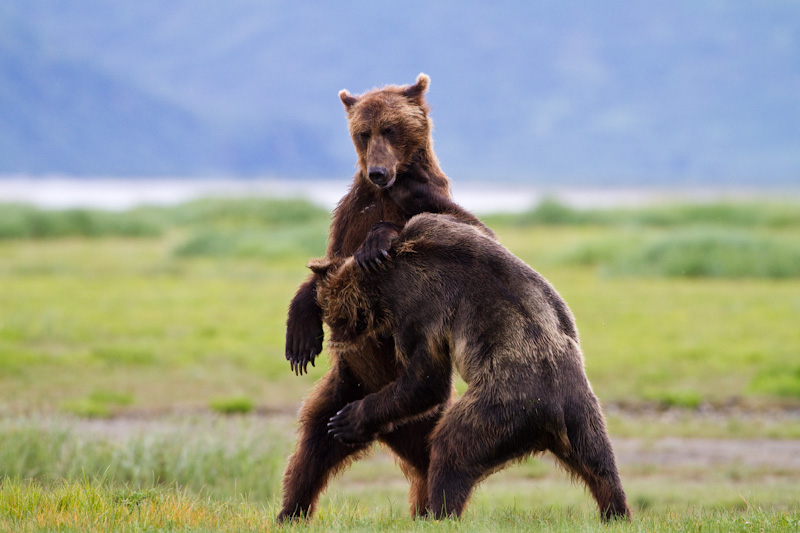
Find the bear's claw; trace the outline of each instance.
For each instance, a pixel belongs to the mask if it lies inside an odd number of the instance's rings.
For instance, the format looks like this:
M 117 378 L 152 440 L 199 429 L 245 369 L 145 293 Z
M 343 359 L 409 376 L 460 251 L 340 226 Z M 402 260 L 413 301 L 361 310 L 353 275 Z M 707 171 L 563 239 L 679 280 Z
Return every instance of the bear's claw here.
M 389 250 L 393 242 L 397 238 L 398 232 L 398 228 L 390 223 L 382 222 L 377 224 L 371 229 L 362 245 L 353 255 L 356 262 L 361 269 L 369 273 L 374 273 L 379 270 L 386 270 L 388 262 L 392 260 Z
M 316 356 L 322 351 L 323 332 L 320 326 L 318 335 L 305 335 L 301 340 L 297 335 L 293 335 L 291 331 L 287 332 L 287 336 L 285 356 L 290 363 L 291 370 L 297 375 L 301 375 L 307 373 L 307 369 L 309 362 L 313 368 Z
M 333 416 L 329 420 L 327 425 L 328 429 L 328 433 L 338 440 L 345 444 L 363 444 L 375 439 L 375 435 L 360 428 L 361 424 L 358 419 L 357 410 L 357 404 L 360 402 L 352 402 L 340 410 Z

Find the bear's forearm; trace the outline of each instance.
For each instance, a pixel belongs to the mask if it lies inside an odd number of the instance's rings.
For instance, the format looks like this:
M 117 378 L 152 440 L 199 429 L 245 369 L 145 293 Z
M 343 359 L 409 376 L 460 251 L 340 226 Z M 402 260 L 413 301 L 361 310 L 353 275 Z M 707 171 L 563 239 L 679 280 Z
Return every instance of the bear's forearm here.
M 287 326 L 297 325 L 300 326 L 301 324 L 319 320 L 321 323 L 321 310 L 317 301 L 317 279 L 315 275 L 311 275 L 300 286 L 290 304 L 287 319 Z
M 321 352 L 323 338 L 322 313 L 317 301 L 316 276 L 312 275 L 300 286 L 289 307 L 287 322 L 285 351 L 286 359 L 290 361 L 292 369 L 297 373 L 303 373 L 306 369 L 308 363 L 313 363 L 314 358 Z
M 449 364 L 437 364 L 427 354 L 419 357 L 426 357 L 427 361 L 412 361 L 402 375 L 394 382 L 386 386 L 378 392 L 365 397 L 363 411 L 366 424 L 378 428 L 391 424 L 398 424 L 421 415 L 448 400 L 452 387 L 452 371 Z

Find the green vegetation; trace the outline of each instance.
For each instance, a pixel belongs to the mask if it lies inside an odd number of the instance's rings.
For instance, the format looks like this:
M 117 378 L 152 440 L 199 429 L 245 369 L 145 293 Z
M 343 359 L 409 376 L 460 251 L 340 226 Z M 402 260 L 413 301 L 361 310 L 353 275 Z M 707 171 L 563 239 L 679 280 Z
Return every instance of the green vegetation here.
M 174 250 L 175 255 L 189 257 L 251 257 L 268 259 L 279 257 L 313 256 L 321 250 L 324 252 L 326 240 L 324 232 L 320 232 L 318 226 L 302 226 L 295 228 L 287 227 L 275 228 L 267 234 L 263 228 L 226 230 L 202 230 L 195 232 L 193 236 Z
M 0 429 L 0 530 L 50 530 L 169 529 L 194 531 L 277 529 L 272 520 L 277 513 L 281 471 L 291 447 L 291 417 L 220 417 L 205 415 L 184 415 L 145 419 L 117 419 L 103 422 L 43 417 L 17 417 L 4 420 Z M 623 467 L 622 474 L 635 515 L 633 524 L 600 525 L 593 502 L 583 488 L 571 482 L 547 459 L 532 459 L 489 478 L 477 491 L 463 520 L 435 523 L 409 520 L 405 503 L 406 484 L 396 465 L 383 453 L 373 452 L 370 457 L 355 464 L 344 477 L 333 482 L 311 524 L 292 527 L 299 531 L 412 531 L 515 531 L 533 528 L 555 531 L 590 530 L 653 531 L 716 529 L 747 531 L 749 526 L 771 531 L 792 531 L 800 519 L 795 505 L 800 492 L 795 482 L 797 470 L 786 466 L 753 468 L 733 465 L 710 471 L 704 464 L 674 466 L 662 472 L 632 464 Z
M 560 227 L 605 229 L 605 238 L 595 235 L 591 238 L 577 242 L 557 260 L 564 265 L 595 267 L 604 275 L 627 276 L 728 278 L 800 278 L 800 209 L 793 205 L 775 204 L 738 204 L 678 205 L 631 209 L 599 210 L 577 210 L 549 200 L 523 215 L 500 215 L 489 218 L 492 223 L 513 228 Z
M 289 375 L 282 351 L 286 306 L 305 273 L 307 258 L 324 254 L 328 214 L 304 202 L 267 200 L 205 200 L 170 208 L 145 208 L 123 213 L 102 213 L 102 217 L 149 220 L 160 231 L 152 237 L 0 239 L 0 403 L 7 410 L 59 410 L 101 418 L 132 409 L 160 408 L 176 404 L 208 407 L 214 398 L 247 397 L 254 406 L 297 403 L 311 381 Z M 653 403 L 690 408 L 734 400 L 752 404 L 800 399 L 800 368 L 796 362 L 800 336 L 793 319 L 800 307 L 800 262 L 791 251 L 800 247 L 800 216 L 786 205 L 719 205 L 580 212 L 550 203 L 526 215 L 486 217 L 505 245 L 551 280 L 570 304 L 579 322 L 590 378 L 604 401 Z M 569 213 L 557 225 L 543 223 L 545 212 Z M 324 363 L 313 370 L 312 377 L 320 376 Z M 42 212 L 57 219 L 63 212 Z
M 224 502 L 187 493 L 181 490 L 153 489 L 135 489 L 127 486 L 113 487 L 87 480 L 65 481 L 52 485 L 44 485 L 39 482 L 0 478 L 0 529 L 7 531 L 195 531 L 263 531 L 264 525 L 269 524 L 268 513 L 263 507 L 243 502 Z
M 117 213 L 83 209 L 74 209 L 62 211 L 48 211 L 24 205 L 0 204 L 0 239 L 51 238 L 58 238 L 78 236 L 89 237 L 121 236 L 128 237 L 153 237 L 161 234 L 162 228 L 156 219 L 133 212 Z
M 268 500 L 276 496 L 285 459 L 289 451 L 290 433 L 286 419 L 256 423 L 246 419 L 220 418 L 206 414 L 202 416 L 188 416 L 123 422 L 98 425 L 69 418 L 11 418 L 0 422 L 0 478 L 35 479 L 44 485 L 55 486 L 65 479 L 72 481 L 85 480 L 114 487 L 125 486 L 139 491 L 168 486 L 176 486 L 195 494 L 201 493 L 219 498 L 247 495 L 258 500 Z
M 120 212 L 86 209 L 48 210 L 20 204 L 0 204 L 0 239 L 87 237 L 107 237 L 111 236 L 130 237 L 158 237 L 169 229 L 184 228 L 221 229 L 262 228 L 297 228 L 310 223 L 316 228 L 327 222 L 329 215 L 327 211 L 302 200 L 281 200 L 257 198 L 253 199 L 201 199 L 173 207 L 144 207 Z
M 99 390 L 91 393 L 85 398 L 68 401 L 63 406 L 64 410 L 76 415 L 92 418 L 96 417 L 103 418 L 111 416 L 118 409 L 132 404 L 134 400 L 133 396 L 129 394 L 115 391 Z
M 661 531 L 791 532 L 797 530 L 800 520 L 797 514 L 772 512 L 748 508 L 733 512 L 721 509 L 653 512 L 644 512 L 631 524 L 600 525 L 593 512 L 582 508 L 564 511 L 553 509 L 529 510 L 480 508 L 469 512 L 461 521 L 445 520 L 437 523 L 410 520 L 400 508 L 375 509 L 365 506 L 354 507 L 347 503 L 327 505 L 311 523 L 280 527 L 272 523 L 275 507 L 247 501 L 222 501 L 186 493 L 181 490 L 116 488 L 87 481 L 64 482 L 53 487 L 16 479 L 0 480 L 0 529 L 8 531 L 112 531 L 301 531 L 318 532 L 341 531 L 484 531 L 511 532 L 537 530 L 557 532 L 588 531 L 650 532 Z
M 753 203 L 668 204 L 635 208 L 596 209 L 578 209 L 564 205 L 553 199 L 547 199 L 534 208 L 524 214 L 503 214 L 486 217 L 497 224 L 521 226 L 550 225 L 581 226 L 622 226 L 679 227 L 694 226 L 741 227 L 749 228 L 760 227 L 777 229 L 800 226 L 800 215 L 797 205 L 765 202 Z
M 251 412 L 255 408 L 253 400 L 245 396 L 234 396 L 232 397 L 224 397 L 212 399 L 210 406 L 212 410 L 222 414 L 245 414 Z
M 589 242 L 579 244 L 562 258 L 563 263 L 597 267 L 607 275 L 666 277 L 723 278 L 800 278 L 800 238 L 785 236 L 767 236 L 736 230 L 710 230 L 682 229 L 668 234 L 649 232 L 642 235 L 629 235 L 621 241 Z
M 325 352 L 305 378 L 291 375 L 283 347 L 286 308 L 298 284 L 307 276 L 307 258 L 324 255 L 328 213 L 304 202 L 265 200 L 205 200 L 170 208 L 145 208 L 119 213 L 82 211 L 86 225 L 75 224 L 75 212 L 49 212 L 22 206 L 0 206 L 0 529 L 254 530 L 272 525 L 284 462 L 291 449 L 296 407 L 328 364 Z M 569 303 L 578 321 L 588 374 L 599 397 L 610 407 L 609 426 L 617 438 L 656 440 L 666 436 L 685 438 L 798 439 L 800 422 L 781 413 L 800 406 L 800 329 L 795 318 L 800 315 L 800 208 L 775 204 L 674 206 L 632 210 L 576 211 L 551 202 L 527 214 L 486 217 L 505 245 L 549 279 Z M 315 522 L 299 530 L 609 530 L 597 523 L 590 497 L 546 461 L 535 460 L 488 478 L 462 523 L 411 522 L 405 517 L 405 481 L 392 461 L 378 452 L 332 484 Z M 731 465 L 718 469 L 703 465 L 657 470 L 633 464 L 621 471 L 638 518 L 634 525 L 609 528 L 627 531 L 723 529 L 789 531 L 798 529 L 796 469 Z

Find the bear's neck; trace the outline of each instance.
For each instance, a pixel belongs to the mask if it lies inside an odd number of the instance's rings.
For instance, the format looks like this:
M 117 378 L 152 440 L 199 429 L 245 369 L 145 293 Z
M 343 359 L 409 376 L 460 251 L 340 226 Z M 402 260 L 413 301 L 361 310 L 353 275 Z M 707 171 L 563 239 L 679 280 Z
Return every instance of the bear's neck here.
M 427 176 L 427 180 L 432 184 L 443 194 L 450 198 L 450 183 L 449 179 L 443 171 L 440 166 L 432 145 L 432 140 L 429 135 L 427 143 L 424 147 L 414 154 L 411 163 L 404 173 L 416 174 L 420 177 Z

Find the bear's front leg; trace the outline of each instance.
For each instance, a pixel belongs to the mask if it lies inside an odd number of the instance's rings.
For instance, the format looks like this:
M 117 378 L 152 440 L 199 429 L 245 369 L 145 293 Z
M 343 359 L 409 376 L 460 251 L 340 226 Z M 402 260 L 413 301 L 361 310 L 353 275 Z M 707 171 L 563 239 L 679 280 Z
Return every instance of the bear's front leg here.
M 390 431 L 394 425 L 401 424 L 418 417 L 449 400 L 451 393 L 452 374 L 449 354 L 445 342 L 437 343 L 424 338 L 419 338 L 418 333 L 424 328 L 413 326 L 396 333 L 395 342 L 402 343 L 410 335 L 418 340 L 407 353 L 411 353 L 406 367 L 397 380 L 358 401 L 350 403 L 331 417 L 328 423 L 329 433 L 341 442 L 354 444 L 368 442 L 376 438 L 377 434 Z M 435 355 L 428 350 L 428 346 L 442 344 Z

